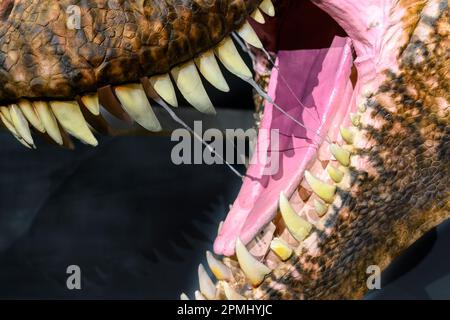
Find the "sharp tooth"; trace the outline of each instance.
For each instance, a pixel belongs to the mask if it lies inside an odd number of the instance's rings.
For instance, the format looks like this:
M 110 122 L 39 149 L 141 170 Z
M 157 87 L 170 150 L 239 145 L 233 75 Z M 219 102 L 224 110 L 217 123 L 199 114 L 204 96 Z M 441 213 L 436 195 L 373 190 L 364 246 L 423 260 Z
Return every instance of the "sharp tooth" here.
M 314 199 L 314 206 L 316 211 L 319 216 L 323 216 L 327 211 L 328 210 L 328 206 L 324 203 L 316 199 Z
M 229 300 L 246 300 L 246 298 L 239 294 L 226 282 L 224 282 L 223 285 L 225 295 L 228 301 Z
M 63 139 L 56 119 L 54 115 L 51 111 L 46 101 L 34 101 L 33 104 L 34 108 L 39 116 L 46 131 L 49 136 L 59 145 L 63 145 Z
M 222 228 L 224 222 L 222 220 L 219 224 L 217 234 L 219 234 Z
M 366 104 L 365 102 L 361 102 L 359 105 L 358 110 L 362 113 L 364 113 L 366 110 L 367 109 Z
M 315 193 L 322 199 L 326 202 L 331 203 L 333 202 L 336 189 L 336 186 L 327 184 L 313 176 L 309 171 L 305 171 L 305 177 L 307 181 L 307 182 L 312 189 L 314 193 Z
M 350 119 L 353 125 L 356 127 L 359 125 L 360 121 L 360 115 L 354 113 L 350 113 Z
M 236 241 L 236 254 L 240 267 L 253 286 L 258 286 L 271 271 L 267 266 L 257 260 L 253 257 L 239 238 Z
M 218 280 L 230 280 L 232 276 L 231 270 L 225 265 L 220 261 L 214 257 L 212 253 L 208 250 L 206 253 L 208 265 L 210 269 L 215 276 Z
M 154 89 L 162 99 L 163 99 L 169 104 L 174 107 L 178 107 L 178 103 L 175 91 L 171 80 L 169 74 L 162 74 L 164 75 L 159 75 L 149 78 L 149 80 L 151 84 Z
M 216 296 L 216 289 L 214 284 L 207 273 L 202 264 L 200 264 L 198 268 L 198 272 L 199 282 L 200 292 L 209 300 L 214 300 Z
M 265 19 L 260 10 L 258 9 L 256 9 L 251 15 L 252 18 L 257 22 L 261 24 L 265 24 Z
M 201 112 L 209 114 L 216 114 L 215 110 L 212 104 L 202 83 L 194 62 L 190 61 L 179 67 L 174 67 L 171 72 L 174 79 L 179 89 L 188 102 L 195 108 Z
M 8 116 L 5 116 L 6 112 L 3 111 L 3 108 L 2 111 L 0 114 L 0 118 L 2 122 L 3 122 L 5 126 L 18 141 L 23 145 L 28 148 L 32 149 L 32 147 L 25 142 L 20 136 L 16 130 L 13 124 L 8 111 Z M 6 109 L 8 109 L 5 107 L 1 107 Z M 9 121 L 8 119 L 9 116 Z
M 299 216 L 294 210 L 286 197 L 282 191 L 280 194 L 279 205 L 280 211 L 286 226 L 292 235 L 296 240 L 300 242 L 304 240 L 309 234 L 311 232 L 312 226 L 309 222 Z
M 7 120 L 12 124 L 12 120 L 10 115 L 9 108 L 4 106 L 1 106 L 0 109 L 0 111 Z
M 19 106 L 25 117 L 32 125 L 37 130 L 42 133 L 45 133 L 45 129 L 38 115 L 35 111 L 30 101 L 22 99 L 18 103 Z
M 80 140 L 88 144 L 93 146 L 97 146 L 98 142 L 90 130 L 87 123 L 84 118 L 82 114 L 79 106 L 77 102 L 73 101 L 51 101 L 50 106 L 55 116 L 63 128 L 70 134 Z
M 229 92 L 229 87 L 220 69 L 216 59 L 212 50 L 209 50 L 201 55 L 195 59 L 195 62 L 202 75 L 216 88 L 224 92 Z
M 94 115 L 98 116 L 100 113 L 100 105 L 98 95 L 96 92 L 95 94 L 91 94 L 87 95 L 81 97 L 81 101 L 86 108 Z
M 188 296 L 184 293 L 183 292 L 180 296 L 180 300 L 190 300 Z
M 282 261 L 285 261 L 290 258 L 293 252 L 292 248 L 283 240 L 279 238 L 274 238 L 271 243 L 270 246 L 271 250 L 275 252 Z
M 115 92 L 117 96 L 123 107 L 132 118 L 139 124 L 146 129 L 154 132 L 162 130 L 161 126 L 156 116 L 153 111 L 149 101 L 141 84 L 128 84 L 115 87 Z
M 344 166 L 349 166 L 350 162 L 350 153 L 349 151 L 342 148 L 336 144 L 331 144 L 330 147 L 330 151 L 339 163 L 343 165 Z
M 353 134 L 349 128 L 340 126 L 340 132 L 342 137 L 346 143 L 351 144 L 353 144 Z
M 337 183 L 341 182 L 344 176 L 344 173 L 329 163 L 327 167 L 327 171 L 332 180 Z
M 267 15 L 272 17 L 275 16 L 275 10 L 273 4 L 271 0 L 263 0 L 259 7 L 263 12 L 267 14 Z
M 232 73 L 241 78 L 248 80 L 252 78 L 252 74 L 251 72 L 241 57 L 232 40 L 230 37 L 226 37 L 216 48 L 216 53 L 220 60 L 227 69 Z
M 24 141 L 29 145 L 34 146 L 34 142 L 32 138 L 31 133 L 28 122 L 19 107 L 15 104 L 11 104 L 10 107 L 10 113 L 12 121 L 13 124 L 16 129 L 17 132 Z
M 254 30 L 250 24 L 246 21 L 242 27 L 238 30 L 238 33 L 246 42 L 255 47 L 260 49 L 264 48 L 259 38 Z
M 195 294 L 195 300 L 206 300 L 204 296 L 197 290 L 194 294 Z

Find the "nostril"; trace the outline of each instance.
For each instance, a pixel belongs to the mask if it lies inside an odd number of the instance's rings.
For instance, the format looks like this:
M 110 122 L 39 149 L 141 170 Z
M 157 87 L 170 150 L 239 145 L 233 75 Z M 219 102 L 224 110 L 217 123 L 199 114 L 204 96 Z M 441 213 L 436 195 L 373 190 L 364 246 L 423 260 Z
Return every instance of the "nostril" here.
M 0 21 L 4 21 L 7 20 L 14 6 L 14 0 L 0 0 Z

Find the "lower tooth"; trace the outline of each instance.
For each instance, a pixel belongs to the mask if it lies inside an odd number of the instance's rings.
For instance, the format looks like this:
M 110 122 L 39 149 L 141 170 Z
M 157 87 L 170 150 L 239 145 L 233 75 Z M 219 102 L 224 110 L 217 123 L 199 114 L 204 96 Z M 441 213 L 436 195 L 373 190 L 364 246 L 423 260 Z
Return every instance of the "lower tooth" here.
M 224 282 L 223 285 L 225 295 L 228 301 L 229 300 L 246 300 L 245 297 L 244 297 L 236 292 L 228 283 Z
M 271 0 L 263 0 L 259 7 L 263 12 L 267 14 L 267 15 L 272 17 L 275 16 L 275 10 L 273 4 Z
M 315 194 L 317 194 L 320 198 L 329 203 L 333 202 L 336 190 L 336 186 L 332 185 L 330 185 L 318 179 L 312 175 L 309 171 L 305 171 L 305 177 L 307 182 Z
M 311 232 L 312 226 L 309 222 L 299 216 L 294 210 L 286 197 L 282 191 L 280 194 L 279 205 L 280 211 L 284 222 L 287 228 L 292 235 L 296 240 L 300 242 L 304 240 L 309 234 Z
M 314 199 L 314 206 L 315 210 L 319 216 L 323 216 L 327 211 L 328 210 L 328 206 L 322 202 L 316 199 Z
M 45 129 L 39 117 L 36 113 L 31 103 L 27 100 L 19 100 L 18 104 L 23 113 L 25 117 L 35 129 L 42 133 L 45 133 Z
M 190 300 L 188 296 L 184 293 L 183 292 L 180 296 L 180 300 Z
M 350 113 L 350 119 L 353 125 L 356 127 L 359 125 L 360 121 L 360 117 L 359 115 L 354 113 Z
M 344 173 L 329 163 L 327 167 L 327 171 L 332 180 L 337 183 L 341 182 L 344 176 Z
M 214 284 L 204 268 L 202 264 L 200 264 L 198 268 L 198 272 L 199 282 L 200 292 L 209 300 L 214 300 L 216 297 L 216 289 Z
M 229 280 L 232 278 L 232 274 L 230 269 L 220 261 L 215 258 L 211 252 L 207 251 L 206 255 L 209 268 L 218 280 Z
M 253 257 L 239 238 L 236 241 L 236 247 L 235 249 L 240 268 L 241 268 L 245 275 L 250 281 L 253 286 L 258 286 L 271 271 L 268 267 L 261 262 L 257 260 Z
M 257 9 L 252 13 L 251 17 L 257 22 L 261 24 L 263 24 L 265 23 L 265 19 L 260 10 L 258 9 Z
M 178 103 L 175 91 L 171 80 L 169 74 L 162 74 L 164 75 L 159 75 L 149 78 L 149 80 L 153 88 L 159 96 L 163 99 L 169 104 L 174 107 L 178 107 Z
M 336 144 L 331 144 L 330 147 L 330 151 L 332 154 L 341 165 L 345 166 L 349 166 L 350 164 L 350 153 L 349 151 L 344 149 Z
M 63 145 L 63 139 L 56 119 L 54 115 L 51 111 L 47 103 L 43 101 L 34 101 L 33 104 L 34 108 L 39 116 L 46 131 L 49 136 L 59 145 Z
M 17 132 L 24 140 L 28 145 L 34 146 L 34 142 L 32 138 L 31 133 L 28 122 L 20 109 L 17 104 L 12 104 L 10 107 L 10 111 L 12 122 L 17 131 Z
M 270 246 L 272 251 L 276 253 L 279 258 L 283 261 L 284 261 L 288 260 L 291 256 L 293 252 L 292 248 L 283 240 L 279 238 L 274 238 L 272 241 Z
M 195 291 L 194 296 L 195 294 L 195 300 L 206 300 L 205 298 L 200 291 L 196 290 L 198 291 Z
M 352 131 L 348 128 L 340 126 L 340 132 L 342 137 L 346 143 L 351 144 L 353 144 L 353 141 L 354 137 Z

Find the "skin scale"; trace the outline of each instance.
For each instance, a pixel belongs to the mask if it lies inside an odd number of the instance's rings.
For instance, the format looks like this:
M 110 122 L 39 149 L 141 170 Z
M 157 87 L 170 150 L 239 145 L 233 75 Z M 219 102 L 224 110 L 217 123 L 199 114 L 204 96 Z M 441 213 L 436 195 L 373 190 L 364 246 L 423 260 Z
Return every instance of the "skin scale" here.
M 398 1 L 397 10 L 404 9 L 401 32 L 404 37 L 401 48 L 391 48 L 381 61 L 397 61 L 398 69 L 391 73 L 385 65 L 380 70 L 368 97 L 363 121 L 357 126 L 358 134 L 366 144 L 354 146 L 354 157 L 358 162 L 349 167 L 350 190 L 337 189 L 337 193 L 342 201 L 339 206 L 333 205 L 327 230 L 316 232 L 319 255 L 313 255 L 300 245 L 289 260 L 279 263 L 260 285 L 252 289 L 242 271 L 233 259 L 227 258 L 226 262 L 233 271 L 233 278 L 228 284 L 246 298 L 317 299 L 361 298 L 367 289 L 365 272 L 368 265 L 379 265 L 383 270 L 390 261 L 427 231 L 449 217 L 449 120 L 448 107 L 441 105 L 449 102 L 448 55 L 449 38 L 448 8 L 441 10 L 426 41 L 418 42 L 412 38 L 426 1 Z M 63 21 L 61 8 L 53 12 L 56 23 L 49 28 L 40 26 L 34 19 L 33 11 L 45 7 L 51 8 L 55 1 L 47 1 L 39 6 L 27 9 L 26 2 L 15 1 L 14 7 L 8 0 L 0 5 L 2 24 L 0 34 L 0 101 L 12 101 L 22 97 L 50 99 L 55 97 L 69 99 L 81 94 L 94 91 L 103 86 L 137 81 L 142 77 L 168 72 L 170 68 L 190 59 L 220 42 L 225 35 L 240 26 L 261 1 L 217 1 L 213 12 L 204 0 L 198 10 L 193 10 L 190 0 L 176 10 L 164 1 L 129 1 L 130 9 L 137 16 L 150 18 L 132 22 L 117 38 L 107 37 L 111 42 L 96 39 L 79 39 L 77 33 L 59 35 L 58 23 Z M 205 39 L 200 31 L 191 33 L 188 42 L 182 37 L 170 37 L 160 29 L 161 21 L 166 21 L 174 34 L 183 34 L 186 24 L 182 23 L 184 16 L 192 20 L 189 25 L 199 26 L 196 30 L 208 30 L 211 34 Z M 371 39 L 361 40 L 356 28 L 346 24 L 344 18 L 340 24 L 354 41 L 355 49 L 360 54 Z M 18 29 L 25 28 L 47 37 L 44 45 L 17 38 Z M 338 20 L 331 1 L 314 1 L 318 6 Z M 7 18 L 15 14 L 19 17 L 30 17 L 30 25 L 15 26 Z M 374 73 L 369 63 L 359 69 L 360 81 Z M 223 18 L 221 28 L 205 17 L 205 13 Z M 106 3 L 98 1 L 79 2 L 97 8 Z M 217 283 L 217 297 L 224 298 L 222 283 Z M 119 42 L 119 49 L 111 50 L 115 40 L 132 39 Z M 148 51 L 138 40 L 147 39 L 149 43 Z M 134 24 L 144 26 L 133 31 L 141 34 L 131 33 Z M 153 16 L 163 17 L 154 24 Z M 125 15 L 120 15 L 113 18 L 120 21 Z M 47 68 L 56 61 L 57 68 Z M 40 67 L 49 72 L 33 70 Z M 69 43 L 61 47 L 63 39 Z M 44 79 L 36 73 L 48 75 Z M 152 40 L 157 41 L 157 45 L 151 46 Z M 223 11 L 231 5 L 232 10 Z M 423 57 L 417 62 L 415 56 Z M 69 3 L 62 2 L 62 8 Z M 100 58 L 98 52 L 105 52 Z M 42 33 L 42 28 L 50 33 Z M 416 54 L 416 46 L 421 50 Z

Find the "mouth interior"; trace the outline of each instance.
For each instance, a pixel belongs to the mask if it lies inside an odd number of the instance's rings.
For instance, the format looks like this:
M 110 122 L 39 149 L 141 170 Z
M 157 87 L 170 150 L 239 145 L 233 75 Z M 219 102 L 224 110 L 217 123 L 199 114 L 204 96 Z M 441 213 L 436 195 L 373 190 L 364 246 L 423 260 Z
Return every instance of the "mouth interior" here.
M 269 45 L 277 48 L 277 68 L 273 68 L 269 86 L 269 94 L 281 108 L 307 128 L 302 127 L 272 105 L 266 102 L 256 148 L 241 189 L 222 227 L 214 244 L 216 254 L 233 255 L 237 238 L 247 245 L 276 215 L 280 192 L 284 192 L 289 198 L 301 183 L 306 169 L 313 172 L 311 166 L 325 148 L 321 148 L 325 136 L 333 140 L 349 111 L 353 90 L 352 79 L 353 53 L 350 40 L 342 29 L 325 13 L 308 1 L 292 1 L 281 13 L 277 12 L 277 20 L 256 29 L 264 40 L 269 40 Z M 269 133 L 279 129 L 279 144 L 275 144 Z

